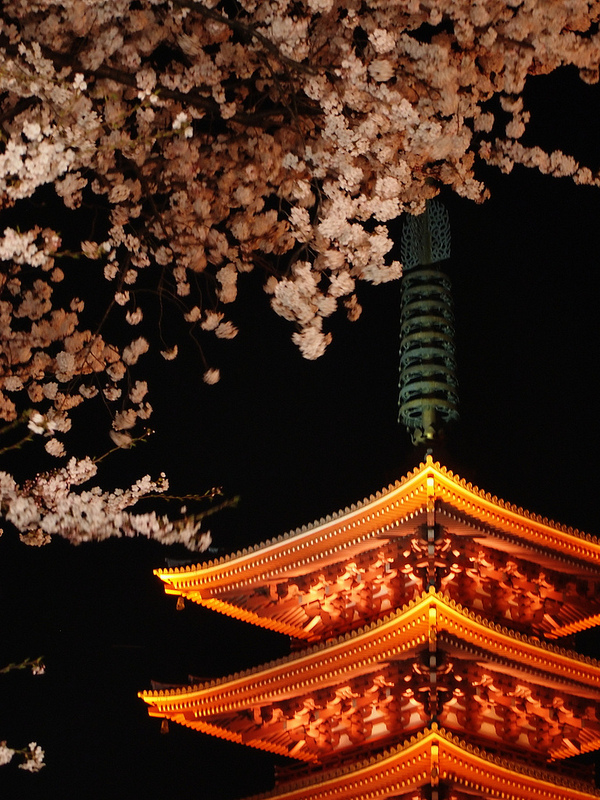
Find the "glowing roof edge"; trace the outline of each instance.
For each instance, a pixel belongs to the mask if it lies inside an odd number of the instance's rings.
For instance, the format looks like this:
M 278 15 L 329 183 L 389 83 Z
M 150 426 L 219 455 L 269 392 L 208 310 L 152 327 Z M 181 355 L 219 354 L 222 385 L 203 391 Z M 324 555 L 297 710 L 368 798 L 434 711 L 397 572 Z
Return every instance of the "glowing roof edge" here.
M 508 503 L 467 482 L 427 456 L 426 460 L 398 482 L 358 503 L 280 536 L 215 560 L 188 566 L 154 570 L 154 574 L 174 587 L 182 580 L 189 581 L 199 577 L 209 582 L 218 577 L 222 580 L 242 570 L 262 565 L 276 557 L 294 560 L 309 554 L 301 552 L 313 546 L 322 551 L 324 541 L 345 532 L 347 537 L 371 531 L 384 538 L 392 517 L 397 521 L 399 514 L 408 514 L 418 508 L 422 508 L 425 498 L 433 498 L 461 508 L 465 514 L 489 525 L 509 530 L 515 534 L 534 542 L 558 550 L 569 556 L 600 564 L 600 541 L 594 536 L 560 524 Z

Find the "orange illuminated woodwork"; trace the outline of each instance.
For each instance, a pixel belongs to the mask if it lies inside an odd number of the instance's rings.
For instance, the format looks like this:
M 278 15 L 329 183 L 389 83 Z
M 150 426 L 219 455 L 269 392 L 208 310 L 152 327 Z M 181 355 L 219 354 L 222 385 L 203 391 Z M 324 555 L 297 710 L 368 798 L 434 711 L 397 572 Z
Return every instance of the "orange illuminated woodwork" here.
M 273 540 L 207 564 L 154 571 L 164 583 L 166 591 L 226 614 L 307 641 L 321 641 L 381 617 L 421 595 L 432 584 L 448 596 L 498 622 L 546 638 L 556 638 L 596 625 L 600 620 L 600 544 L 590 536 L 543 519 L 482 492 L 429 460 L 396 484 L 357 505 Z
M 399 483 L 360 504 L 293 533 L 214 563 L 157 572 L 168 592 L 308 642 L 308 648 L 283 659 L 222 680 L 163 691 L 140 693 L 153 715 L 229 740 L 268 751 L 307 765 L 294 777 L 281 780 L 270 798 L 424 798 L 452 800 L 598 797 L 592 784 L 568 779 L 565 772 L 566 758 L 600 749 L 600 664 L 547 641 L 594 625 L 600 612 L 600 545 L 595 539 L 524 512 L 476 489 L 429 460 Z

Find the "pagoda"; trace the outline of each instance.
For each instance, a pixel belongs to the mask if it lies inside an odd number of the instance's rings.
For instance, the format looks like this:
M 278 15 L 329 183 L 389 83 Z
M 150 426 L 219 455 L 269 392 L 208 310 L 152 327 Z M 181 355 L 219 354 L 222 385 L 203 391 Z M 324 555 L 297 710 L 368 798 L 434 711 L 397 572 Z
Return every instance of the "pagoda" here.
M 600 796 L 584 764 L 570 767 L 570 758 L 600 749 L 600 663 L 570 650 L 573 634 L 600 624 L 600 543 L 592 537 L 517 508 L 466 482 L 427 455 L 414 471 L 371 497 L 304 527 L 215 561 L 154 571 L 170 594 L 291 637 L 291 655 L 220 680 L 140 693 L 152 715 L 211 735 L 286 757 L 290 766 L 279 770 L 275 789 L 259 797 L 288 800 L 579 800 Z M 413 228 L 404 262 L 411 266 L 404 292 L 400 415 L 416 442 L 434 442 L 442 424 L 457 416 L 448 281 L 435 267 L 436 251 L 426 240 L 432 227 L 442 241 L 445 221 L 434 206 L 425 226 Z

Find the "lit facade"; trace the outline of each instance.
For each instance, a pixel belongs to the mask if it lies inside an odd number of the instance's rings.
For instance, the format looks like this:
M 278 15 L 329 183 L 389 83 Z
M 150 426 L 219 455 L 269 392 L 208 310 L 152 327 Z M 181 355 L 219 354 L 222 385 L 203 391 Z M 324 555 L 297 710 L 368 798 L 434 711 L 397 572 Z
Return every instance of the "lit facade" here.
M 593 538 L 511 506 L 469 485 L 430 459 L 393 486 L 333 516 L 215 562 L 157 572 L 167 592 L 227 614 L 289 635 L 297 649 L 288 657 L 221 680 L 175 689 L 140 693 L 153 715 L 226 739 L 288 757 L 298 768 L 281 771 L 275 790 L 260 797 L 312 800 L 378 800 L 469 800 L 578 799 L 599 797 L 591 777 L 568 769 L 569 757 L 600 749 L 600 664 L 561 646 L 569 635 L 600 622 L 600 543 Z

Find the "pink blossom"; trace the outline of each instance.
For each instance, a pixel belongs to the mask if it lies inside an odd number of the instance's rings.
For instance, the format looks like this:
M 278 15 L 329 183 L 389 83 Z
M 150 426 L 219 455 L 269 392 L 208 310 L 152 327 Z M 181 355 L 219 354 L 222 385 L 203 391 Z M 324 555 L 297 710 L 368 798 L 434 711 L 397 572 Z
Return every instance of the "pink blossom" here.
M 50 438 L 45 444 L 45 450 L 51 455 L 55 457 L 61 457 L 65 455 L 65 451 L 64 444 L 55 438 Z
M 143 318 L 143 314 L 142 309 L 138 307 L 132 311 L 128 311 L 126 314 L 126 321 L 131 325 L 136 325 L 140 323 Z
M 147 393 L 148 389 L 147 381 L 140 381 L 138 380 L 132 388 L 129 393 L 129 397 L 131 401 L 136 404 L 141 402 Z
M 116 431 L 120 431 L 132 428 L 135 424 L 137 416 L 136 410 L 131 408 L 117 413 L 113 422 L 113 427 Z
M 170 348 L 165 350 L 161 350 L 161 355 L 165 360 L 169 361 L 173 360 L 177 357 L 178 351 L 178 347 L 179 346 L 175 345 Z
M 116 446 L 120 448 L 127 448 L 132 444 L 133 440 L 132 436 L 123 431 L 109 430 L 110 437 Z
M 220 379 L 220 370 L 213 368 L 206 370 L 203 375 L 203 379 L 206 384 L 212 385 L 216 384 Z
M 148 341 L 143 337 L 139 337 L 139 338 L 131 342 L 132 343 L 123 349 L 123 360 L 126 365 L 133 365 L 138 361 L 139 357 L 148 351 L 149 347 Z

